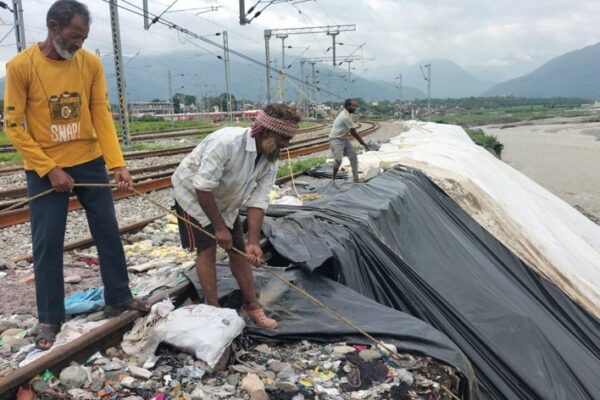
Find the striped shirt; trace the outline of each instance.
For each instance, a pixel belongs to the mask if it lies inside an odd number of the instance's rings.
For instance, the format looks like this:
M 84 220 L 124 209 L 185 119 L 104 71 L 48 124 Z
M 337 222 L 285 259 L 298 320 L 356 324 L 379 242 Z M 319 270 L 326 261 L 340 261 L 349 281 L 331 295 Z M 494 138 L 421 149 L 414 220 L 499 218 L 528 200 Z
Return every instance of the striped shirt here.
M 197 199 L 196 190 L 212 192 L 217 206 L 226 225 L 231 229 L 241 206 L 257 208 L 267 210 L 269 195 L 275 179 L 277 168 L 275 162 L 270 162 L 263 154 L 256 164 L 257 151 L 255 139 L 250 136 L 251 128 L 226 127 L 211 134 L 205 139 L 182 161 L 172 176 L 175 198 L 181 207 L 204 227 L 212 223 L 203 211 Z

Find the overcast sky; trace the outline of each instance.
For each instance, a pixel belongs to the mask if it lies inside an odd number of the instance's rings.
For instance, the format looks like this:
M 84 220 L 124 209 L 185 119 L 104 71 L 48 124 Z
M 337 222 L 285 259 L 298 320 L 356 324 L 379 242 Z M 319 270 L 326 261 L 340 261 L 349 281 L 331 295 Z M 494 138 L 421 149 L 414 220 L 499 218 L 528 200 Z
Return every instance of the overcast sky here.
M 470 70 L 478 70 L 484 67 L 504 67 L 506 71 L 517 71 L 538 66 L 556 56 L 600 41 L 600 0 L 465 0 L 443 1 L 421 0 L 297 0 L 270 6 L 249 25 L 241 26 L 238 22 L 238 0 L 178 0 L 164 18 L 196 33 L 221 41 L 214 33 L 228 29 L 230 48 L 264 57 L 263 30 L 341 24 L 356 24 L 356 32 L 341 33 L 337 40 L 345 45 L 337 48 L 338 55 L 351 53 L 375 59 L 353 64 L 359 72 L 372 76 L 380 67 L 412 64 L 428 58 L 446 58 Z M 121 8 L 120 14 L 123 49 L 126 59 L 137 53 L 140 57 L 173 51 L 187 51 L 214 57 L 209 53 L 220 54 L 221 50 L 157 24 L 145 32 L 141 17 Z M 109 54 L 112 50 L 110 30 L 109 5 L 102 0 L 87 0 L 94 21 L 85 47 L 90 50 L 99 49 L 102 54 Z M 294 47 L 286 58 L 286 65 L 293 61 L 301 52 L 303 57 L 324 57 L 330 55 L 331 38 L 323 34 L 290 36 L 285 43 Z M 54 0 L 23 0 L 27 44 L 43 40 L 46 34 L 45 13 Z M 9 33 L 13 23 L 10 11 L 0 9 L 0 57 L 0 75 L 4 76 L 4 64 L 16 53 L 14 32 Z M 151 13 L 161 14 L 174 0 L 149 0 Z M 118 0 L 119 5 L 132 9 L 142 5 L 142 0 Z M 271 40 L 274 57 L 279 59 L 281 40 Z M 196 14 L 199 10 L 178 11 L 193 8 L 219 7 L 217 11 Z M 257 9 L 263 8 L 270 1 L 262 0 Z M 248 8 L 258 0 L 246 0 Z

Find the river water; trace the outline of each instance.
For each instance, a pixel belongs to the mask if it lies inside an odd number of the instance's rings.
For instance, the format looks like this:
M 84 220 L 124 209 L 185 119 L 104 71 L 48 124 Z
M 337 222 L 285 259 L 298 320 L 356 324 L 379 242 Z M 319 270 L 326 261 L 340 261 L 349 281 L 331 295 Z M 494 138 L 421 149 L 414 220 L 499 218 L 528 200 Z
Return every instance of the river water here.
M 573 206 L 581 207 L 590 214 L 600 219 L 600 123 L 587 123 L 577 119 L 557 118 L 522 124 L 510 125 L 492 125 L 480 127 L 486 134 L 496 136 L 505 146 L 501 157 L 505 162 L 534 180 Z

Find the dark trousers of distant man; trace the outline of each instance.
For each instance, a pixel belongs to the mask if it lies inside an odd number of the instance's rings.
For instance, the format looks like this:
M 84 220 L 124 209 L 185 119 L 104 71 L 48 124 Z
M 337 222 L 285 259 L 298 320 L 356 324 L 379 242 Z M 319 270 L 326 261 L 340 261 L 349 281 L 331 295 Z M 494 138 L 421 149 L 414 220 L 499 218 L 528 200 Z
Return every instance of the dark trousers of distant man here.
M 70 192 L 52 192 L 37 199 L 30 201 L 29 208 L 31 227 L 37 305 L 39 322 L 46 324 L 59 324 L 65 321 L 63 261 L 63 250 Z M 107 187 L 103 188 L 75 187 L 73 191 L 85 210 L 89 228 L 98 251 L 101 277 L 104 284 L 104 296 L 106 304 L 125 302 L 132 297 L 129 287 L 125 255 L 119 232 L 111 190 Z M 100 158 L 72 167 L 63 168 L 66 173 L 73 177 L 75 183 L 88 183 L 105 184 L 109 182 L 104 160 Z M 48 177 L 40 178 L 35 171 L 26 171 L 28 196 L 31 197 L 52 188 Z

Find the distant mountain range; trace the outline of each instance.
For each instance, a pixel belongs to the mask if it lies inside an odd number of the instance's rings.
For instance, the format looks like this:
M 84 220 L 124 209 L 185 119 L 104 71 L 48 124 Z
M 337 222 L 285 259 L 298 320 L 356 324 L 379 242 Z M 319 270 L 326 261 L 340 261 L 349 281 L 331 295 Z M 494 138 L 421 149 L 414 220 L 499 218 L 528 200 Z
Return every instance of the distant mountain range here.
M 597 70 L 600 63 L 600 43 L 554 58 L 526 75 L 497 84 L 477 77 L 452 61 L 441 59 L 424 60 L 409 66 L 386 66 L 370 72 L 368 76 L 349 73 L 345 67 L 334 68 L 328 64 L 314 64 L 314 72 L 311 64 L 305 64 L 304 75 L 310 82 L 314 81 L 321 90 L 308 88 L 309 97 L 322 101 L 350 97 L 361 97 L 368 101 L 395 100 L 402 94 L 403 101 L 426 97 L 427 83 L 419 66 L 432 63 L 431 94 L 433 98 L 455 98 L 459 97 L 509 95 L 520 97 L 571 97 L 600 99 L 600 75 Z M 223 61 L 215 55 L 187 53 L 172 53 L 153 56 L 139 54 L 125 59 L 125 72 L 128 101 L 149 101 L 153 99 L 165 100 L 169 97 L 168 71 L 171 71 L 171 92 L 193 95 L 199 98 L 207 95 L 216 96 L 226 91 Z M 234 96 L 255 101 L 264 101 L 266 97 L 266 71 L 262 67 L 231 55 L 231 85 Z M 283 86 L 286 100 L 298 100 L 307 89 L 300 82 L 288 79 Z M 104 57 L 104 63 L 112 102 L 117 103 L 116 85 L 112 57 Z M 292 67 L 286 71 L 291 75 L 299 78 L 301 74 L 299 63 L 294 55 L 288 55 Z M 278 98 L 279 87 L 277 74 L 272 74 L 271 85 L 274 98 Z M 402 92 L 395 77 L 402 73 Z M 262 60 L 265 55 L 255 54 L 254 59 Z M 0 82 L 0 91 L 4 92 L 4 78 Z
M 549 61 L 532 72 L 521 77 L 498 84 L 482 94 L 489 96 L 502 96 L 511 95 L 519 97 L 539 97 L 543 98 L 554 97 L 576 97 L 589 99 L 600 100 L 600 76 L 599 72 L 600 58 L 600 42 L 587 47 L 564 54 Z
M 172 71 L 172 93 L 180 92 L 201 97 L 206 95 L 215 96 L 226 91 L 224 63 L 217 58 L 206 60 L 206 56 L 199 58 L 191 54 L 179 53 L 152 57 L 137 57 L 128 64 L 125 72 L 127 83 L 128 99 L 132 101 L 147 101 L 154 98 L 164 99 L 168 98 L 168 71 Z M 284 96 L 286 100 L 298 100 L 307 89 L 310 97 L 322 101 L 357 96 L 370 100 L 396 100 L 400 91 L 388 82 L 368 80 L 352 74 L 348 77 L 347 71 L 340 67 L 335 69 L 331 65 L 315 64 L 314 81 L 321 91 L 310 87 L 306 88 L 298 80 L 286 79 Z M 230 56 L 231 89 L 235 97 L 258 101 L 266 99 L 266 72 L 264 67 Z M 403 91 L 406 99 L 422 98 L 426 96 L 422 91 L 407 86 Z M 278 98 L 279 88 L 277 73 L 271 72 L 271 89 L 273 98 Z M 293 62 L 294 57 L 290 57 L 293 64 L 286 72 L 290 75 L 299 79 L 301 75 L 300 66 Z M 109 75 L 109 88 L 111 99 L 116 99 L 116 85 Z M 309 82 L 313 82 L 312 66 L 306 63 L 304 73 Z M 106 71 L 113 71 L 112 59 L 105 64 Z M 255 59 L 263 60 L 258 54 Z
M 427 83 L 424 78 L 425 68 L 421 72 L 421 66 L 431 63 L 431 98 L 451 98 L 476 96 L 493 86 L 495 82 L 481 80 L 470 73 L 455 63 L 451 61 L 443 59 L 431 59 L 429 60 L 423 60 L 406 68 L 402 72 L 403 84 L 420 88 L 426 92 L 427 90 Z

